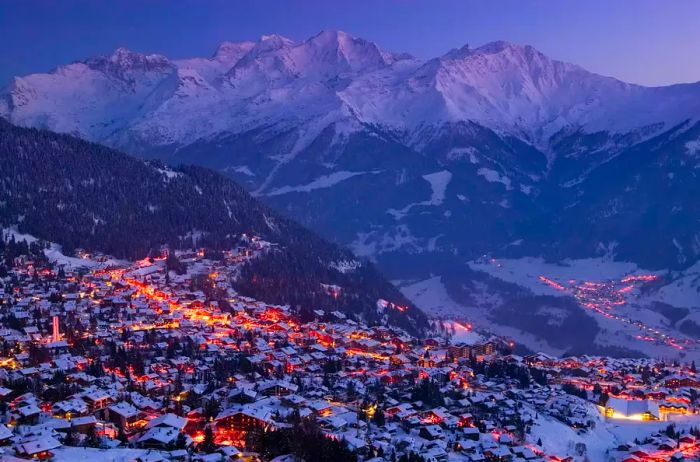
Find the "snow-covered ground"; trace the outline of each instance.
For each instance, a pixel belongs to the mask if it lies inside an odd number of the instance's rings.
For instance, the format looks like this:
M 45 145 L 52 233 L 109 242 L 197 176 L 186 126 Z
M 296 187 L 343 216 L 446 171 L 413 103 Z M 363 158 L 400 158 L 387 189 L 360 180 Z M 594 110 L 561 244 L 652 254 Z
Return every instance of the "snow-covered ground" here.
M 627 275 L 640 273 L 649 274 L 649 272 L 641 270 L 636 264 L 627 262 L 617 262 L 602 257 L 585 259 L 571 260 L 567 259 L 557 263 L 549 263 L 538 257 L 524 257 L 517 259 L 484 259 L 467 263 L 471 269 L 484 272 L 499 279 L 527 288 L 537 295 L 545 295 L 564 296 L 567 295 L 541 282 L 540 276 L 545 276 L 551 279 L 564 281 L 574 279 L 600 282 L 613 279 L 617 279 Z
M 39 240 L 39 239 L 29 234 L 24 233 L 20 233 L 17 228 L 17 226 L 12 226 L 8 228 L 0 228 L 0 234 L 5 237 L 10 238 L 14 238 L 18 242 L 25 241 L 28 245 Z
M 125 462 L 139 460 L 143 461 L 169 459 L 169 455 L 167 452 L 144 449 L 129 449 L 125 448 L 103 449 L 72 447 L 64 446 L 53 450 L 54 455 L 53 462 Z
M 608 426 L 604 418 L 600 415 L 591 403 L 588 416 L 596 422 L 595 428 L 581 432 L 552 417 L 538 413 L 534 409 L 530 409 L 532 413 L 538 416 L 531 428 L 531 432 L 526 436 L 531 444 L 536 444 L 538 440 L 542 442 L 542 447 L 546 453 L 560 456 L 574 456 L 579 461 L 584 460 L 584 455 L 577 454 L 577 445 L 586 445 L 586 455 L 590 461 L 603 462 L 607 461 L 606 452 L 618 442 L 618 438 Z
M 404 295 L 414 302 L 416 305 L 427 313 L 437 316 L 459 313 L 463 307 L 457 303 L 449 296 L 440 276 L 433 277 L 406 285 L 402 285 L 401 281 L 393 281 L 398 286 L 399 286 Z
M 674 306 L 700 310 L 700 260 L 692 266 L 680 272 L 670 273 L 674 280 L 647 298 L 651 301 L 657 301 L 667 303 Z
M 296 192 L 309 192 L 318 189 L 329 188 L 341 182 L 356 176 L 371 173 L 378 173 L 376 172 L 359 172 L 339 171 L 318 178 L 308 184 L 295 186 L 283 186 L 266 193 L 266 195 L 271 196 L 286 194 Z
M 610 450 L 624 443 L 633 443 L 635 439 L 642 440 L 651 435 L 667 428 L 669 424 L 673 423 L 678 431 L 700 426 L 700 416 L 696 415 L 674 417 L 667 421 L 645 421 L 615 420 L 603 417 L 592 403 L 587 402 L 588 414 L 588 419 L 594 422 L 593 428 L 585 430 L 577 430 L 550 416 L 536 413 L 535 409 L 530 408 L 532 413 L 537 415 L 536 421 L 527 437 L 530 444 L 535 444 L 540 440 L 546 453 L 561 456 L 572 456 L 578 462 L 588 461 L 595 462 L 607 462 L 610 458 Z M 579 453 L 581 445 L 585 445 L 585 453 Z
M 452 173 L 446 170 L 441 171 L 425 175 L 422 176 L 430 185 L 432 190 L 431 197 L 429 201 L 429 205 L 440 205 L 444 201 L 447 187 L 452 178 Z
M 70 257 L 63 254 L 61 246 L 52 242 L 49 248 L 44 250 L 44 253 L 50 261 L 64 267 L 64 269 L 69 269 L 73 270 L 79 268 L 96 268 L 114 266 L 122 266 L 127 264 L 128 261 L 111 258 L 101 261 L 97 261 L 90 259 L 86 259 L 74 257 Z
M 645 305 L 655 301 L 666 303 L 673 306 L 700 310 L 700 261 L 682 271 L 646 270 L 633 263 L 616 261 L 603 257 L 573 260 L 567 259 L 557 263 L 546 262 L 540 257 L 525 257 L 517 259 L 483 259 L 467 263 L 474 270 L 481 271 L 499 279 L 524 287 L 536 294 L 545 295 L 566 296 L 567 294 L 555 289 L 550 285 L 542 283 L 541 276 L 557 281 L 579 280 L 602 282 L 618 279 L 632 275 L 657 275 L 664 283 L 662 287 L 655 287 L 653 291 L 633 292 L 639 305 Z
M 50 243 L 48 248 L 43 252 L 50 261 L 68 270 L 72 270 L 80 268 L 94 268 L 112 266 L 121 266 L 126 264 L 125 260 L 110 259 L 100 262 L 93 260 L 67 256 L 64 254 L 60 245 L 54 243 Z M 16 241 L 24 241 L 29 244 L 38 241 L 39 239 L 29 234 L 20 233 L 15 226 L 8 228 L 0 229 L 0 235 L 5 236 L 13 236 Z
M 512 189 L 511 184 L 511 180 L 506 175 L 502 175 L 498 172 L 494 170 L 482 167 L 478 169 L 477 174 L 485 178 L 486 181 L 494 183 L 499 183 L 503 184 L 507 191 Z
M 387 213 L 391 215 L 397 220 L 402 219 L 412 208 L 422 206 L 438 206 L 442 204 L 445 198 L 446 191 L 449 184 L 452 179 L 452 173 L 448 171 L 445 170 L 425 175 L 422 178 L 430 184 L 431 190 L 430 198 L 424 201 L 409 204 L 399 210 L 393 209 L 388 210 Z

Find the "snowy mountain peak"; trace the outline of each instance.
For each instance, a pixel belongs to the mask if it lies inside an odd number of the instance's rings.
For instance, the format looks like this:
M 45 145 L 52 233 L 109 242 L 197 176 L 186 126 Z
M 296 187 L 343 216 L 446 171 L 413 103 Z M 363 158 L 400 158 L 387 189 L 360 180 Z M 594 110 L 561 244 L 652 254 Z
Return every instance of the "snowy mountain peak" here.
M 306 41 L 302 46 L 307 49 L 310 58 L 334 64 L 341 64 L 354 71 L 379 67 L 389 64 L 392 60 L 391 55 L 382 51 L 375 43 L 360 38 L 356 38 L 345 32 L 336 30 L 325 30 Z
M 123 47 L 115 49 L 112 54 L 99 56 L 88 59 L 83 63 L 91 68 L 105 73 L 117 76 L 122 77 L 133 72 L 160 72 L 173 70 L 174 66 L 165 56 L 157 54 L 144 54 L 132 51 Z
M 476 55 L 492 55 L 506 52 L 507 53 L 525 55 L 534 52 L 538 52 L 534 48 L 528 45 L 521 45 L 506 41 L 495 41 L 487 43 L 476 48 L 471 47 L 470 44 L 466 44 L 461 47 L 450 50 L 441 57 L 443 59 L 464 59 Z
M 376 44 L 340 31 L 331 30 L 322 32 L 300 43 L 295 43 L 289 39 L 276 35 L 263 37 L 236 64 L 227 74 L 229 81 L 233 84 L 242 79 L 261 78 L 268 81 L 290 81 L 300 78 L 306 78 L 326 80 L 343 74 L 370 71 L 384 67 L 395 60 L 391 54 L 383 52 Z
M 496 71 L 517 71 L 524 75 L 532 70 L 547 68 L 559 72 L 574 70 L 586 72 L 591 78 L 598 78 L 602 77 L 585 71 L 577 66 L 553 59 L 540 52 L 532 46 L 515 44 L 505 41 L 495 41 L 483 45 L 477 48 L 470 48 L 468 44 L 459 49 L 451 50 L 439 59 L 444 62 L 460 61 L 473 71 L 479 71 L 480 66 Z
M 489 54 L 493 54 L 505 52 L 505 51 L 515 53 L 530 53 L 538 51 L 529 45 L 523 45 L 501 40 L 487 43 L 475 49 L 474 48 L 474 53 Z
M 132 67 L 140 65 L 156 65 L 169 64 L 169 60 L 165 56 L 158 54 L 145 54 L 133 51 L 124 47 L 119 47 L 112 52 L 112 54 L 91 59 L 87 62 L 99 62 L 108 61 L 116 65 L 124 67 Z
M 276 34 L 270 34 L 268 35 L 262 35 L 259 40 L 255 46 L 256 51 L 271 51 L 295 45 L 294 41 L 286 37 Z
M 110 61 L 115 62 L 120 62 L 129 61 L 133 59 L 138 59 L 141 55 L 138 53 L 132 51 L 125 47 L 119 47 L 113 51 L 113 52 L 109 57 Z
M 229 75 L 235 76 L 241 69 L 252 67 L 263 69 L 270 66 L 269 62 L 267 65 L 256 62 L 260 59 L 270 61 L 280 61 L 280 56 L 286 54 L 290 48 L 294 46 L 295 42 L 283 36 L 272 34 L 274 35 L 264 35 L 255 43 L 242 55 L 236 64 L 236 66 L 229 71 Z M 278 63 L 273 66 L 280 67 Z M 282 56 L 281 60 L 286 61 Z
M 217 48 L 212 58 L 217 61 L 234 64 L 243 56 L 251 50 L 255 46 L 255 42 L 248 41 L 246 42 L 222 42 Z
M 489 127 L 514 133 L 530 142 L 541 144 L 557 131 L 567 126 L 599 128 L 609 122 L 598 122 L 601 116 L 599 102 L 605 99 L 621 102 L 630 99 L 626 86 L 617 80 L 591 73 L 577 66 L 550 58 L 532 47 L 503 41 L 495 41 L 473 49 L 466 45 L 427 62 L 412 75 L 410 83 L 413 90 L 421 89 L 419 95 L 411 94 L 408 109 L 395 109 L 404 112 L 415 111 L 417 96 L 434 101 L 423 103 L 429 110 L 414 115 L 421 121 L 436 119 L 451 122 L 472 121 Z

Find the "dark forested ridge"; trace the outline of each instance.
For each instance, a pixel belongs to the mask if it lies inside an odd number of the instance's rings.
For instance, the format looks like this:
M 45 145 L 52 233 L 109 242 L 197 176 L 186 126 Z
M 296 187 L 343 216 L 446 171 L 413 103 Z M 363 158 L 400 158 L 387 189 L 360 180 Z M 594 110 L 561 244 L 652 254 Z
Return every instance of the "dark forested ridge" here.
M 0 225 L 18 225 L 20 231 L 63 245 L 66 253 L 77 247 L 102 251 L 121 258 L 141 258 L 164 243 L 174 247 L 192 246 L 192 235 L 197 236 L 199 245 L 215 248 L 227 247 L 239 233 L 249 233 L 278 244 L 280 249 L 253 262 L 243 272 L 238 289 L 245 294 L 271 302 L 290 303 L 307 308 L 337 309 L 347 313 L 362 314 L 369 322 L 379 319 L 375 303 L 379 297 L 410 307 L 405 314 L 394 310 L 388 311 L 389 320 L 414 332 L 426 325 L 425 316 L 411 304 L 366 261 L 354 271 L 340 272 L 333 263 L 356 259 L 351 253 L 328 242 L 255 200 L 236 183 L 210 170 L 190 166 L 168 169 L 159 164 L 147 163 L 103 146 L 46 131 L 15 127 L 0 118 Z M 320 284 L 335 284 L 344 288 L 338 298 L 326 294 Z

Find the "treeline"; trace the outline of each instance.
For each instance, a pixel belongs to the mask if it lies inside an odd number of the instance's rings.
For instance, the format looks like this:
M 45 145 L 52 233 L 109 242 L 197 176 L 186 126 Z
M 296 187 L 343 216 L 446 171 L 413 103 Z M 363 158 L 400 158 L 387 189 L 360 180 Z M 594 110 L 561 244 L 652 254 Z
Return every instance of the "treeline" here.
M 424 314 L 413 306 L 394 286 L 389 283 L 370 265 L 364 265 L 354 272 L 342 273 L 330 267 L 323 248 L 300 242 L 299 246 L 289 247 L 273 250 L 274 254 L 271 258 L 253 260 L 242 269 L 240 279 L 236 284 L 236 289 L 240 292 L 255 298 L 265 299 L 273 303 L 287 303 L 301 311 L 302 318 L 313 318 L 309 311 L 313 309 L 322 309 L 327 312 L 336 310 L 351 314 L 352 318 L 361 319 L 371 325 L 379 322 L 385 315 L 391 324 L 400 326 L 415 334 L 428 323 Z M 377 311 L 376 301 L 381 298 L 409 307 L 405 313 L 388 307 L 382 314 Z M 341 290 L 334 294 L 328 292 L 321 284 L 333 284 L 339 286 Z
M 471 364 L 475 374 L 482 374 L 488 378 L 509 378 L 517 381 L 520 388 L 529 388 L 533 382 L 542 385 L 547 385 L 548 381 L 546 372 L 540 369 L 521 365 L 501 360 L 489 362 L 481 361 L 472 361 Z
M 48 260 L 43 252 L 47 247 L 47 243 L 39 241 L 28 243 L 25 239 L 17 240 L 13 234 L 4 234 L 0 233 L 0 278 L 6 277 L 8 272 L 17 257 L 25 256 L 33 260 L 37 266 L 48 265 Z
M 316 422 L 311 419 L 302 419 L 289 427 L 265 431 L 253 432 L 249 434 L 246 443 L 248 448 L 260 454 L 266 461 L 282 455 L 292 454 L 307 462 L 323 462 L 327 461 L 342 462 L 354 462 L 358 460 L 356 453 L 349 449 L 346 442 L 325 436 Z

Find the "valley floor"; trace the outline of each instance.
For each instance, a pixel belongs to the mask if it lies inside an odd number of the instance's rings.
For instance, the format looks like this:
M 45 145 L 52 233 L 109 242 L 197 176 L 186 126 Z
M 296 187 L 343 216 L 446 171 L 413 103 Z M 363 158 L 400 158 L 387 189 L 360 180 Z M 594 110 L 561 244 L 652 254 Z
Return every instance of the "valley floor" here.
M 651 357 L 693 360 L 700 359 L 700 344 L 694 335 L 689 335 L 684 327 L 688 325 L 694 326 L 699 314 L 698 310 L 700 270 L 696 265 L 682 272 L 657 271 L 651 272 L 645 271 L 630 263 L 612 262 L 602 258 L 579 260 L 567 260 L 557 264 L 545 262 L 538 258 L 484 259 L 469 263 L 470 269 L 523 291 L 537 299 L 533 304 L 523 308 L 543 316 L 554 331 L 570 314 L 570 306 L 548 306 L 549 296 L 573 301 L 597 324 L 598 330 L 590 351 L 602 352 L 608 347 L 612 351 L 633 352 Z M 427 313 L 438 318 L 470 320 L 497 334 L 509 337 L 532 351 L 542 351 L 557 355 L 565 354 L 568 347 L 548 342 L 547 330 L 531 331 L 506 323 L 495 314 L 507 302 L 517 305 L 522 292 L 508 300 L 508 291 L 492 289 L 487 283 L 474 282 L 474 296 L 467 302 L 456 301 L 439 275 L 428 279 L 412 282 L 396 281 L 404 294 Z

